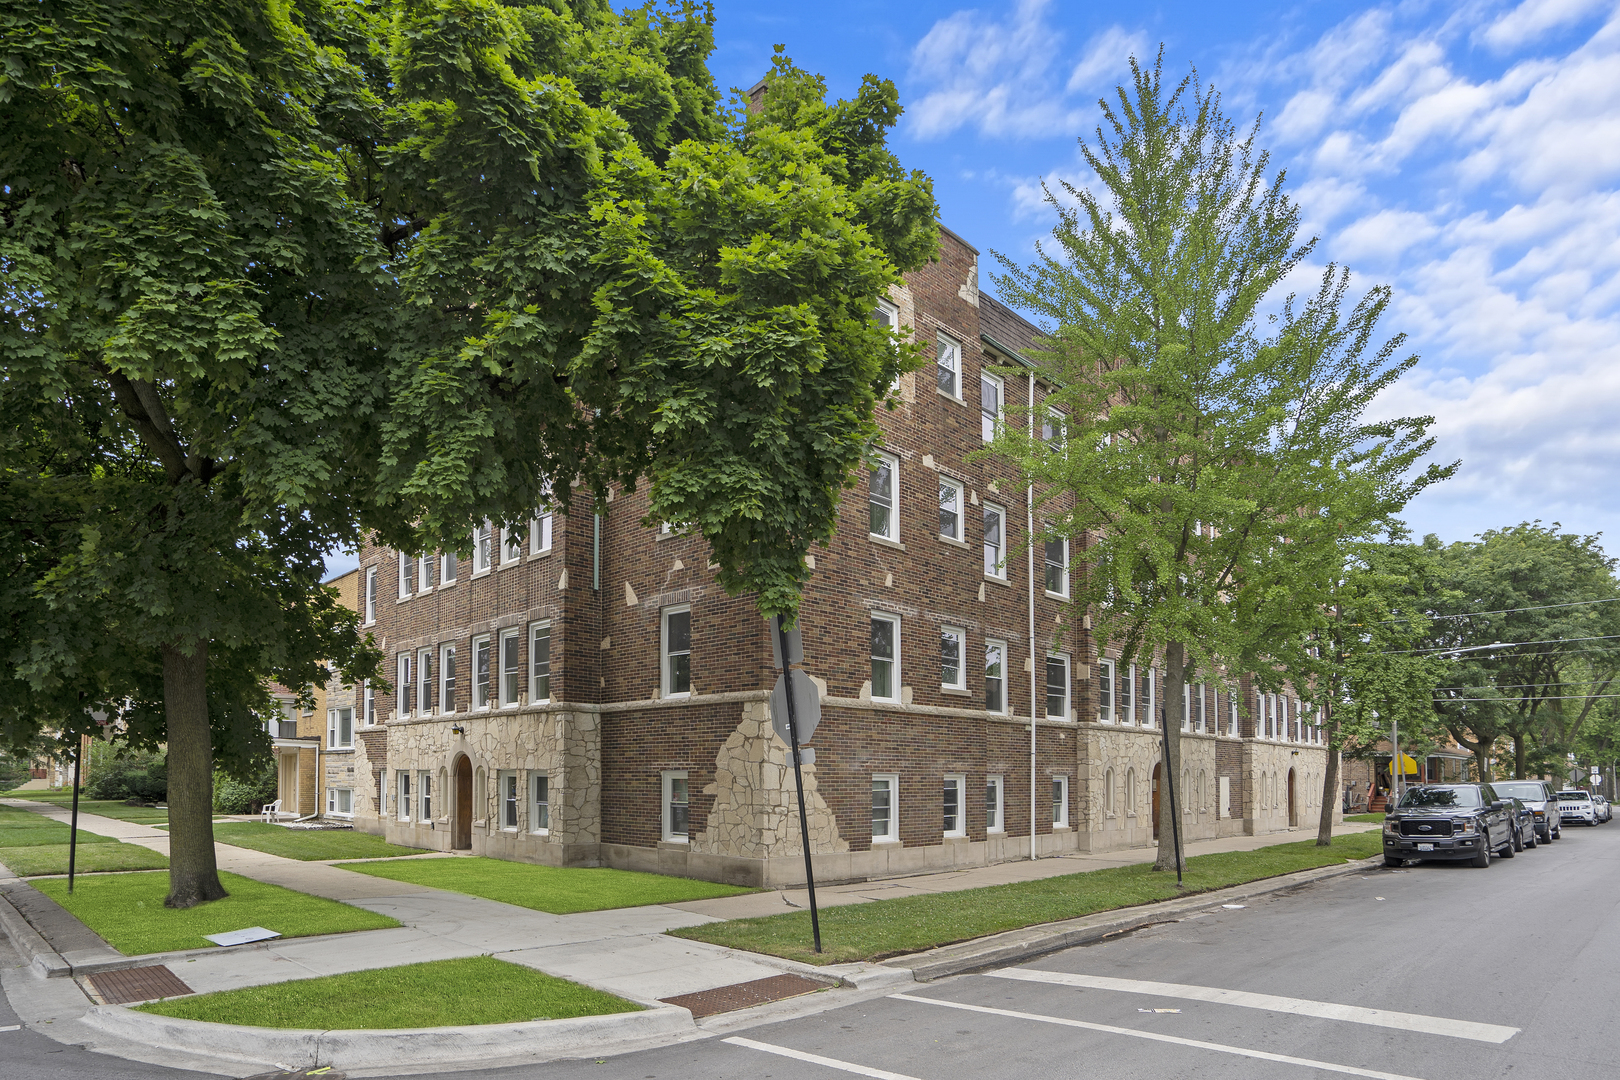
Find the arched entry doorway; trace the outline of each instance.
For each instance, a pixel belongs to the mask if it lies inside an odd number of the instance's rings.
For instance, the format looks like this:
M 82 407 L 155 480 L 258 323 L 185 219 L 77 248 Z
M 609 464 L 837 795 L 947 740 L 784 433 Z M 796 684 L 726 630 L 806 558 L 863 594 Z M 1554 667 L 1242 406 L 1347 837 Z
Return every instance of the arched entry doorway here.
M 454 767 L 454 794 L 452 824 L 452 849 L 471 850 L 471 827 L 473 806 L 472 791 L 472 770 L 470 760 L 466 755 L 458 755 Z
M 1295 770 L 1290 769 L 1287 779 L 1287 800 L 1288 824 L 1290 828 L 1297 827 L 1299 823 L 1298 819 L 1296 799 Z
M 1152 773 L 1151 796 L 1151 817 L 1152 835 L 1155 840 L 1159 838 L 1161 770 L 1160 765 L 1155 765 Z

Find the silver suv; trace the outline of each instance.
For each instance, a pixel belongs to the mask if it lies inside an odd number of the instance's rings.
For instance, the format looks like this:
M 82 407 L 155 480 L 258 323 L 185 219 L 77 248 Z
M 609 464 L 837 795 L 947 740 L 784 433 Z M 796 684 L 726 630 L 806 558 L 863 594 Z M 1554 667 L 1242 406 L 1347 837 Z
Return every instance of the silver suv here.
M 1599 821 L 1599 812 L 1589 793 L 1583 790 L 1573 789 L 1557 792 L 1557 799 L 1561 819 L 1565 821 L 1583 822 L 1589 826 L 1595 826 Z
M 1558 809 L 1557 798 L 1549 782 L 1542 780 L 1502 780 L 1492 782 L 1492 788 L 1502 796 L 1517 798 L 1532 811 L 1536 834 L 1543 843 L 1561 838 L 1561 815 Z

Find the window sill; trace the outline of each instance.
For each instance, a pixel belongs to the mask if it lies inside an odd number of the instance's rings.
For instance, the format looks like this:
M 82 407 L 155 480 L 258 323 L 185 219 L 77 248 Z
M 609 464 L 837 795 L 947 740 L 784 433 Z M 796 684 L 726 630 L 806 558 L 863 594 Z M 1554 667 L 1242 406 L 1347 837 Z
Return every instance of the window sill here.
M 547 548 L 536 552 L 531 552 L 526 556 L 526 560 L 530 561 L 549 556 L 553 549 Z
M 885 704 L 892 704 L 899 705 L 903 703 L 901 699 L 896 697 L 877 697 L 873 696 L 866 699 L 874 703 Z
M 1072 831 L 1071 827 L 1067 824 L 1062 824 L 1054 823 L 1052 830 L 1055 833 L 1064 832 L 1064 833 Z
M 1012 588 L 1012 583 L 1007 578 L 994 576 L 989 574 L 984 574 L 984 580 L 989 583 L 993 583 L 1005 587 Z
M 1005 829 L 999 828 L 985 830 L 988 837 L 1006 836 Z
M 654 538 L 655 542 L 660 542 L 685 536 L 690 534 L 675 531 L 665 532 L 654 532 Z
M 549 837 L 549 829 L 540 829 L 538 830 L 533 830 L 529 831 L 528 835 L 538 837 Z
M 947 843 L 954 842 L 965 842 L 969 839 L 964 831 L 961 833 L 946 833 L 942 834 L 942 840 Z
M 906 550 L 904 544 L 895 540 L 869 533 L 868 538 L 871 543 L 896 549 L 902 551 Z
M 880 846 L 900 846 L 901 842 L 898 838 L 888 837 L 881 838 L 872 838 L 871 845 L 875 847 Z
M 972 696 L 972 692 L 964 688 L 957 688 L 941 686 L 941 693 L 952 696 L 967 698 Z
M 683 692 L 675 692 L 661 693 L 659 700 L 679 700 L 691 698 L 693 694 L 689 691 Z
M 689 838 L 665 838 L 660 841 L 660 847 L 668 846 L 679 849 L 685 848 L 689 848 Z
M 411 595 L 398 597 L 396 600 L 396 604 L 402 604 L 407 602 L 414 598 L 414 596 L 420 594 L 413 594 Z
M 487 576 L 493 572 L 491 567 L 480 570 L 475 570 L 471 575 L 471 579 L 474 580 Z
M 967 407 L 967 402 L 962 398 L 952 394 L 940 388 L 936 384 L 935 389 L 937 395 L 964 407 Z
M 325 748 L 327 753 L 351 753 L 355 750 L 352 744 L 347 746 L 330 746 Z
M 437 590 L 442 590 L 451 588 L 455 586 L 457 582 L 456 578 L 451 580 L 442 582 L 434 588 Z
M 1070 598 L 1067 593 L 1058 593 L 1050 590 L 1046 590 L 1045 595 L 1048 599 L 1052 599 L 1067 602 Z
M 965 541 L 959 540 L 942 535 L 938 535 L 938 539 L 942 542 L 965 550 L 969 549 L 969 545 Z

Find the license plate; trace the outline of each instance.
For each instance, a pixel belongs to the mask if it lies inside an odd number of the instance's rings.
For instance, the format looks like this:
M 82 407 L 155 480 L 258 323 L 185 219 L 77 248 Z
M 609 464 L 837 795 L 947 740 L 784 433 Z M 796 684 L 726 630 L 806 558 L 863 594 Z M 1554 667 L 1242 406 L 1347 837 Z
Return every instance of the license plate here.
M 1432 843 L 1420 843 L 1416 846 L 1418 851 L 1431 851 L 1435 850 L 1435 845 Z

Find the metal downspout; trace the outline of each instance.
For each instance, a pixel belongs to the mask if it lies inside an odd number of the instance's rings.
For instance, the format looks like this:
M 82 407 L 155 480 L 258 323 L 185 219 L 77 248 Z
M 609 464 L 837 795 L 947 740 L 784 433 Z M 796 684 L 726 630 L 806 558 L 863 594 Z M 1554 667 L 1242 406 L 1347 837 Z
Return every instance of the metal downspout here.
M 1033 507 L 1033 482 L 1026 487 L 1026 512 L 1028 581 L 1029 659 L 1031 696 L 1030 784 L 1031 788 L 1030 859 L 1037 859 L 1037 726 L 1036 722 L 1038 677 L 1036 661 L 1035 623 L 1036 615 Z M 1032 371 L 1027 374 L 1029 419 L 1031 438 L 1036 436 L 1034 408 L 1035 400 L 1035 379 Z

